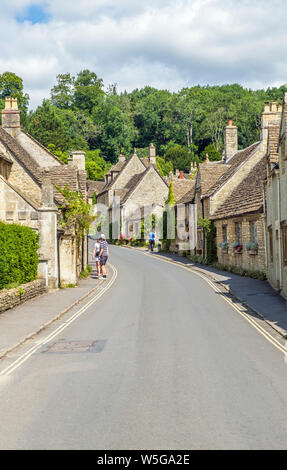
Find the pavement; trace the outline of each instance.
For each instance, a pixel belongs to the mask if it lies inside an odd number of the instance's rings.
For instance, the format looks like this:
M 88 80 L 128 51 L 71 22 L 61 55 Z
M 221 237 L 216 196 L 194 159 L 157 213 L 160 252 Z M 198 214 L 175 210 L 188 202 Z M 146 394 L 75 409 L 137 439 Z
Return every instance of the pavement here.
M 94 268 L 92 273 L 88 278 L 80 280 L 78 287 L 61 289 L 40 296 L 30 300 L 14 308 L 6 311 L 0 314 L 0 359 L 20 345 L 37 334 L 89 296 L 96 290 L 100 288 L 105 281 L 101 281 L 95 278 Z M 89 263 L 93 266 L 93 262 Z

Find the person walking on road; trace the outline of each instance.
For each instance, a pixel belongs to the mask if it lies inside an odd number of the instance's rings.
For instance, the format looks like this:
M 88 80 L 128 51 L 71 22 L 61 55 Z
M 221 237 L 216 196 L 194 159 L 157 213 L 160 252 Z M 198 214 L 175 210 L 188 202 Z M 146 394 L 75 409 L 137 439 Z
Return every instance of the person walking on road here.
M 96 264 L 97 273 L 97 277 L 99 277 L 101 273 L 100 270 L 100 263 L 99 259 L 100 249 L 100 239 L 97 239 L 97 240 L 94 246 L 94 250 L 92 255 L 92 259 L 95 260 Z
M 106 263 L 108 259 L 109 253 L 108 244 L 106 240 L 106 238 L 104 234 L 103 233 L 100 237 L 100 251 L 99 255 L 100 269 L 100 274 L 99 279 L 107 279 Z
M 155 233 L 152 229 L 151 232 L 149 234 L 149 248 L 151 252 L 153 252 L 155 245 Z

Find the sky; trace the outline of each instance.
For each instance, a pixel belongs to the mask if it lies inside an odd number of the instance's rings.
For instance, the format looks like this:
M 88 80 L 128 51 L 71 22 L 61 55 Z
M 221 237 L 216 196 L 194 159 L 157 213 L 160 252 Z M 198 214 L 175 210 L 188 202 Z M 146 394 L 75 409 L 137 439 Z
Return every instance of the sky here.
M 80 70 L 90 69 L 104 80 L 105 88 L 110 84 L 116 83 L 119 91 L 141 88 L 148 85 L 158 88 L 176 91 L 184 87 L 196 85 L 239 83 L 246 87 L 254 89 L 278 86 L 287 83 L 287 63 L 284 52 L 287 48 L 287 31 L 286 27 L 287 9 L 287 0 L 90 0 L 0 0 L 0 73 L 11 71 L 23 78 L 25 91 L 30 94 L 30 108 L 34 108 L 47 98 L 58 74 L 69 72 L 75 76 Z

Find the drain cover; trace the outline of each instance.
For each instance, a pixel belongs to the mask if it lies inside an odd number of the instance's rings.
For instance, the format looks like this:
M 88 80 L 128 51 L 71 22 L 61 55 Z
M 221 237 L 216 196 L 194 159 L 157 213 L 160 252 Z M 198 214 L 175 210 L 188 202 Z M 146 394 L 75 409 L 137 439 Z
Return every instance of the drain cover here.
M 83 341 L 77 340 L 79 341 L 61 341 L 54 343 L 46 348 L 43 352 L 54 353 L 61 353 L 84 352 L 95 352 L 93 353 L 101 352 L 105 346 L 106 340 L 99 340 L 89 341 L 87 340 Z

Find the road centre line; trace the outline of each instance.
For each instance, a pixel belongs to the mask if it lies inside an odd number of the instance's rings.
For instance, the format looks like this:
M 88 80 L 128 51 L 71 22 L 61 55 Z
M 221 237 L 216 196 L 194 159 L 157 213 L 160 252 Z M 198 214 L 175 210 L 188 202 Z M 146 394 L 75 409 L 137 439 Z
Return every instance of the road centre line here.
M 25 362 L 40 348 L 56 337 L 88 309 L 92 305 L 112 286 L 115 281 L 117 277 L 118 272 L 114 265 L 109 263 L 113 273 L 111 278 L 104 288 L 98 293 L 72 316 L 46 337 L 31 348 L 18 358 L 11 364 L 0 372 L 0 376 L 8 376 L 13 372 Z

